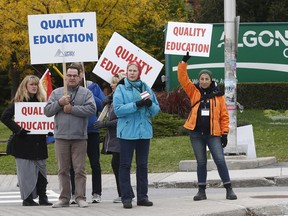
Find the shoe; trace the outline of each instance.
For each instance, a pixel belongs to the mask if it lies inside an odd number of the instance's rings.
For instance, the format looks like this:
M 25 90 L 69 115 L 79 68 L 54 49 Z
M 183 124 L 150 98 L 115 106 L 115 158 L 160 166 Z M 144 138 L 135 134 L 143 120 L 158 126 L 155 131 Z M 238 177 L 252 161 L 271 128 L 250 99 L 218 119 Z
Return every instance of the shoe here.
M 83 208 L 88 207 L 88 203 L 84 200 L 79 200 L 78 202 L 78 206 L 81 208 Z
M 52 208 L 56 208 L 69 207 L 69 202 L 65 202 L 61 200 L 58 201 L 52 205 Z
M 101 197 L 101 195 L 94 193 L 92 197 L 92 203 L 101 203 L 102 202 Z
M 206 193 L 204 188 L 199 188 L 198 193 L 194 196 L 193 200 L 195 201 L 206 200 L 207 198 Z
M 48 201 L 48 197 L 46 196 L 42 196 L 44 197 L 39 197 L 39 205 L 44 206 L 49 206 L 53 204 Z
M 77 204 L 76 200 L 75 199 L 75 195 L 72 195 L 70 202 L 70 204 Z
M 121 197 L 118 197 L 114 199 L 113 202 L 114 203 L 121 203 L 122 201 L 121 202 Z
M 123 202 L 123 208 L 130 209 L 132 208 L 132 202 Z
M 23 201 L 22 205 L 25 206 L 38 206 L 40 205 L 33 200 L 34 199 L 30 200 L 27 199 Z
M 232 188 L 231 187 L 227 187 L 229 188 L 226 188 L 226 199 L 231 200 L 236 200 L 237 198 L 236 194 L 234 193 Z
M 147 199 L 139 201 L 137 201 L 137 205 L 140 206 L 153 206 L 153 202 L 152 202 Z

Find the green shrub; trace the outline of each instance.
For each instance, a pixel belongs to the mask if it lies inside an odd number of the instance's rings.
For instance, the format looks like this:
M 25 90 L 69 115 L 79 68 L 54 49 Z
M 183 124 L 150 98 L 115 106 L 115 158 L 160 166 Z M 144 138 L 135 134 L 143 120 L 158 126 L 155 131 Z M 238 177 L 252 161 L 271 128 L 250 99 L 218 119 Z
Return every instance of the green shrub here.
M 183 135 L 183 124 L 185 123 L 185 119 L 181 118 L 178 115 L 174 114 L 170 114 L 162 112 L 161 111 L 158 115 L 153 118 L 152 117 L 152 121 L 153 127 L 154 137 L 167 137 Z

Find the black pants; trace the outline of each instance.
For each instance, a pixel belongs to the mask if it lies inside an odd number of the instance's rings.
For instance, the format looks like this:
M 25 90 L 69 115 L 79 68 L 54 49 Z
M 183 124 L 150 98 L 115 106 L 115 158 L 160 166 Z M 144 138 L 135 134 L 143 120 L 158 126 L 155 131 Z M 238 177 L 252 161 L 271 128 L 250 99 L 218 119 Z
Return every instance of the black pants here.
M 37 191 L 37 195 L 40 197 L 38 198 L 43 198 L 47 197 L 46 194 L 46 188 L 48 183 L 46 178 L 39 172 L 38 175 L 38 177 L 36 185 Z
M 118 152 L 113 152 L 112 155 L 111 165 L 113 170 L 113 174 L 114 172 L 117 188 L 118 196 L 121 197 L 121 191 L 119 179 L 119 175 L 120 159 L 120 153 Z M 131 186 L 131 191 L 133 199 L 135 196 L 135 195 L 133 191 L 133 189 Z

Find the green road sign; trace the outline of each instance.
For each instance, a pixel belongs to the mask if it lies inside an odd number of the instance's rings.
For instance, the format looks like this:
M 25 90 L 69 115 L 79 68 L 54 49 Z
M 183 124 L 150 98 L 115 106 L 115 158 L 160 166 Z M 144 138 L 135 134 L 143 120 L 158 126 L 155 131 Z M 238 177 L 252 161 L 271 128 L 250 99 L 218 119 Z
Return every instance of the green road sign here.
M 247 82 L 251 83 L 256 82 L 288 82 L 288 23 L 240 23 L 238 41 L 237 66 L 237 79 L 238 83 L 243 83 Z M 190 57 L 188 64 L 188 71 L 190 79 L 195 80 L 198 74 L 201 69 L 207 69 L 211 70 L 216 81 L 223 82 L 224 78 L 224 24 L 214 24 L 213 29 L 210 54 L 210 57 Z M 179 86 L 177 78 L 177 64 L 182 60 L 182 56 L 177 55 L 166 55 L 165 59 L 166 61 L 165 68 L 167 80 L 166 85 L 167 91 L 170 91 Z

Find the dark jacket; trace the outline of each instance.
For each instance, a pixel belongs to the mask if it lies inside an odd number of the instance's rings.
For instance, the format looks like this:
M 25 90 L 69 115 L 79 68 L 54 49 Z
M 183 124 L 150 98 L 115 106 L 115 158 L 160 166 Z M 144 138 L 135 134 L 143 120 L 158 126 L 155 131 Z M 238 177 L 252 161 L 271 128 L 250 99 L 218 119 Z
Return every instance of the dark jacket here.
M 113 104 L 111 104 L 108 111 L 107 116 L 107 120 L 105 123 L 106 128 L 106 133 L 104 138 L 103 145 L 102 153 L 105 154 L 110 154 L 114 152 L 120 152 L 120 145 L 119 140 L 116 135 L 116 131 L 117 123 L 118 119 L 114 111 Z
M 100 133 L 100 129 L 95 129 L 93 125 L 96 120 L 97 122 L 98 116 L 99 118 L 98 113 L 102 111 L 102 102 L 105 97 L 104 93 L 103 92 L 97 83 L 92 83 L 87 87 L 93 94 L 97 110 L 96 114 L 94 115 L 89 116 L 88 122 L 88 126 L 87 129 L 88 133 Z
M 15 134 L 15 144 L 13 145 L 11 151 L 12 149 L 11 155 L 17 158 L 27 159 L 32 160 L 41 160 L 46 159 L 48 158 L 48 154 L 46 140 L 46 135 L 28 135 L 30 134 L 24 135 L 18 135 L 22 128 L 13 120 L 15 114 L 15 110 L 14 103 L 13 103 L 5 109 L 3 113 L 2 112 L 1 121 Z M 37 102 L 34 99 L 33 102 Z

